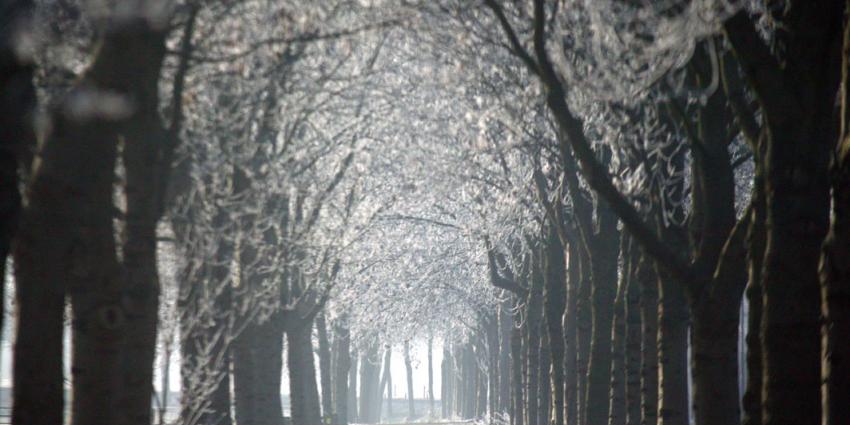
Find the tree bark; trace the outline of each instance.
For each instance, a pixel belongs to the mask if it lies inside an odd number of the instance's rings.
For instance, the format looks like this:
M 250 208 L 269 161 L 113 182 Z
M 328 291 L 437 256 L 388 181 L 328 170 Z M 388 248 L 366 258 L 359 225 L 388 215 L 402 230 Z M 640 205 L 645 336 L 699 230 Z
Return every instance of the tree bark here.
M 642 329 L 641 356 L 641 425 L 656 425 L 658 416 L 658 349 L 657 345 L 658 325 L 658 300 L 657 277 L 649 259 L 642 255 L 637 267 L 636 278 L 640 286 L 640 308 Z
M 836 425 L 850 417 L 850 348 L 847 343 L 850 339 L 850 128 L 850 69 L 850 2 L 845 2 L 845 9 L 842 62 L 841 113 L 840 138 L 832 166 L 832 212 L 829 232 L 824 243 L 820 266 L 822 327 L 821 332 L 823 385 L 822 389 L 823 425 Z
M 539 418 L 540 414 L 538 405 L 540 397 L 539 391 L 540 351 L 540 343 L 543 314 L 542 309 L 542 300 L 543 280 L 541 250 L 535 249 L 533 253 L 531 280 L 531 286 L 527 301 L 527 333 L 526 337 L 527 361 L 527 379 L 526 384 L 527 406 L 527 425 L 540 425 Z
M 360 380 L 359 403 L 359 414 L 358 419 L 360 422 L 368 424 L 377 422 L 377 412 L 375 412 L 375 400 L 378 394 L 379 374 L 379 366 L 378 347 L 376 342 L 372 342 L 361 358 L 360 363 Z
M 543 291 L 545 315 L 551 358 L 551 368 L 550 379 L 552 402 L 552 410 L 550 414 L 553 419 L 552 425 L 564 425 L 564 359 L 565 353 L 564 340 L 563 317 L 566 306 L 566 294 L 565 249 L 554 226 L 550 224 L 546 241 L 544 263 L 544 287 Z
M 658 340 L 659 384 L 659 425 L 687 425 L 689 421 L 689 411 L 687 377 L 688 358 L 687 353 L 689 312 L 683 289 L 667 276 L 658 278 L 659 292 L 658 320 L 659 324 Z
M 508 413 L 511 409 L 511 354 L 512 314 L 510 310 L 510 300 L 506 298 L 500 303 L 498 312 L 499 332 L 499 349 L 498 354 L 499 362 L 498 366 L 499 378 L 499 396 L 498 413 Z
M 636 270 L 640 256 L 639 250 L 633 243 L 629 243 L 630 248 L 624 270 L 626 274 L 625 317 L 625 382 L 626 425 L 639 425 L 641 421 L 641 335 L 640 284 L 637 280 Z
M 520 306 L 519 305 L 521 301 L 515 296 L 514 298 L 516 306 L 517 312 L 514 316 L 514 322 L 511 338 L 512 401 L 512 425 L 525 425 L 524 402 L 525 399 L 524 394 L 523 372 L 524 368 L 523 356 L 524 348 L 523 350 L 524 339 L 522 334 L 522 330 L 527 324 L 519 313 Z
M 345 425 L 350 422 L 348 409 L 349 401 L 349 378 L 351 367 L 350 342 L 350 332 L 344 320 L 340 319 L 333 328 L 334 329 L 333 346 L 333 365 L 334 369 L 333 390 L 333 395 L 334 407 L 337 418 L 338 425 Z M 353 391 L 356 392 L 356 386 Z
M 434 417 L 436 412 L 434 408 L 435 402 L 434 392 L 433 365 L 433 337 L 429 337 L 428 341 L 427 350 L 428 374 L 428 390 L 429 412 L 429 417 Z
M 303 324 L 287 329 L 287 362 L 290 379 L 290 396 L 292 421 L 292 425 L 312 425 L 321 423 L 321 417 L 319 397 L 316 379 L 316 372 L 313 354 L 313 347 L 311 339 L 312 322 Z
M 357 394 L 358 390 L 358 359 L 359 357 L 357 351 L 350 352 L 351 365 L 348 374 L 348 387 L 347 410 L 347 419 L 350 424 L 359 420 L 358 409 L 358 398 Z
M 612 331 L 612 362 L 610 386 L 609 425 L 625 425 L 626 412 L 625 399 L 626 385 L 625 364 L 626 360 L 625 345 L 625 300 L 628 277 L 628 264 L 627 259 L 629 255 L 627 246 L 628 238 L 625 234 L 621 234 L 620 249 L 620 254 L 624 265 L 620 274 L 620 279 L 614 305 L 614 317 Z
M 318 314 L 315 321 L 317 330 L 319 346 L 319 361 L 321 388 L 321 395 L 322 417 L 329 417 L 333 415 L 332 384 L 331 355 L 330 344 L 328 336 L 327 326 L 324 312 Z

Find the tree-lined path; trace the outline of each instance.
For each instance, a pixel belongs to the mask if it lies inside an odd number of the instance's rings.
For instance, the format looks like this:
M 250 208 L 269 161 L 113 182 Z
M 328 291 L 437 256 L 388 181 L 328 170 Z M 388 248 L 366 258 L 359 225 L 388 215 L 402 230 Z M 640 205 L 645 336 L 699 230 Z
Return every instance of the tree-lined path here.
M 838 0 L 312 0 L 0 0 L 0 258 L 7 341 L 13 341 L 11 379 L 0 383 L 14 425 L 292 425 L 416 423 L 526 425 L 840 425 L 850 419 L 850 85 L 850 3 Z

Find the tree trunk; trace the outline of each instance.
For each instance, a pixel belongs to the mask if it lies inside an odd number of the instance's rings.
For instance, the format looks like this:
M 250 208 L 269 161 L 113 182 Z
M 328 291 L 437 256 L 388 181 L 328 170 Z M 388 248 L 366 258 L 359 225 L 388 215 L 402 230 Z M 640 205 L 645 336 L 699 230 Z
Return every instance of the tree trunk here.
M 429 337 L 428 341 L 427 350 L 428 374 L 428 390 L 429 412 L 429 417 L 434 418 L 436 413 L 434 408 L 435 402 L 433 371 L 433 337 Z
M 236 339 L 233 348 L 233 375 L 235 418 L 237 424 L 242 425 L 263 424 L 280 425 L 282 420 L 282 407 L 280 397 L 283 348 L 283 329 L 280 314 L 273 314 L 262 323 L 248 325 Z
M 565 407 L 565 423 L 569 425 L 579 425 L 577 414 L 578 392 L 577 357 L 578 353 L 577 340 L 577 326 L 578 318 L 577 311 L 579 287 L 581 286 L 581 249 L 576 241 L 571 240 L 569 244 L 567 294 L 567 300 L 563 319 L 565 355 L 564 367 L 565 381 L 564 399 Z
M 550 421 L 550 413 L 552 409 L 551 400 L 551 389 L 550 380 L 544 378 L 551 371 L 551 357 L 549 340 L 547 332 L 542 332 L 542 336 L 540 340 L 540 345 L 539 376 L 541 377 L 538 382 L 539 388 L 538 392 L 540 396 L 538 404 L 538 420 L 541 425 L 547 425 Z
M 613 315 L 613 305 L 616 291 L 619 233 L 616 228 L 617 222 L 612 212 L 602 206 L 597 212 L 599 219 L 599 231 L 591 243 L 590 256 L 592 287 L 591 297 L 592 303 L 592 335 L 591 350 L 588 367 L 587 404 L 586 420 L 588 425 L 603 425 L 608 423 L 609 387 L 611 368 L 611 334 Z
M 448 419 L 452 414 L 453 390 L 452 385 L 454 379 L 452 369 L 453 360 L 451 360 L 451 355 L 450 344 L 447 340 L 443 340 L 443 358 L 441 364 L 441 401 L 442 419 Z
M 543 274 L 541 269 L 542 261 L 540 249 L 533 252 L 531 284 L 527 302 L 527 345 L 527 380 L 526 384 L 527 404 L 527 425 L 540 425 L 538 404 L 540 397 L 539 391 L 540 349 L 541 332 L 543 315 L 542 307 Z
M 348 373 L 348 382 L 347 415 L 347 419 L 349 423 L 357 422 L 359 417 L 358 412 L 357 394 L 358 390 L 358 355 L 356 351 L 349 353 L 351 364 Z
M 628 238 L 624 232 L 621 234 L 620 251 L 624 266 L 620 275 L 620 279 L 614 305 L 614 316 L 612 332 L 612 362 L 610 386 L 609 425 L 625 425 L 625 355 L 625 294 L 628 280 L 627 261 L 629 254 L 627 246 Z
M 642 254 L 636 273 L 636 278 L 640 286 L 640 311 L 642 328 L 641 333 L 642 337 L 641 348 L 641 408 L 641 425 L 653 425 L 657 424 L 658 406 L 658 349 L 657 345 L 658 325 L 658 288 L 656 275 L 650 260 Z
M 625 317 L 625 376 L 626 384 L 625 388 L 626 420 L 626 425 L 640 425 L 641 421 L 641 335 L 640 284 L 637 280 L 636 269 L 640 258 L 639 249 L 631 243 L 624 270 L 626 274 Z
M 689 314 L 688 307 L 681 285 L 666 277 L 658 279 L 659 291 L 659 304 L 658 313 L 659 321 L 658 342 L 659 380 L 659 425 L 687 425 L 689 421 L 689 412 L 687 376 L 688 359 L 687 355 Z
M 301 323 L 287 330 L 287 362 L 290 380 L 290 397 L 292 421 L 292 425 L 313 425 L 321 423 L 321 416 L 315 365 L 313 355 L 313 347 L 311 339 L 312 323 Z
M 408 418 L 412 420 L 415 416 L 413 385 L 413 375 L 410 351 L 410 345 L 409 341 L 405 341 L 404 346 L 404 361 L 406 374 L 408 409 Z
M 322 417 L 329 417 L 333 415 L 332 385 L 331 354 L 326 321 L 324 312 L 317 314 L 316 320 L 316 324 L 319 346 L 319 362 L 321 386 L 321 395 Z
M 360 380 L 359 403 L 359 415 L 358 420 L 363 423 L 369 424 L 377 422 L 377 412 L 375 412 L 376 398 L 378 394 L 379 374 L 379 366 L 378 347 L 377 342 L 372 342 L 361 358 L 360 363 Z
M 576 339 L 577 353 L 576 357 L 577 395 L 577 423 L 582 425 L 586 424 L 587 406 L 588 368 L 590 352 L 592 324 L 591 305 L 591 275 L 589 262 L 586 249 L 578 249 L 580 256 L 581 271 L 577 295 L 576 314 L 576 326 L 577 330 Z
M 694 305 L 691 333 L 691 365 L 694 387 L 693 401 L 696 424 L 704 424 L 732 425 L 740 423 L 739 402 L 737 345 L 738 341 L 739 314 L 740 308 L 735 299 L 713 299 L 714 302 L 705 302 Z
M 845 12 L 842 61 L 841 124 L 840 138 L 832 166 L 832 210 L 830 228 L 824 243 L 820 266 L 822 326 L 821 330 L 823 389 L 822 387 L 823 425 L 836 425 L 850 418 L 850 337 L 850 128 L 850 70 L 850 2 L 845 2 Z
M 566 292 L 565 249 L 553 225 L 550 224 L 545 249 L 544 266 L 545 270 L 544 277 L 545 284 L 543 291 L 545 315 L 551 359 L 551 366 L 550 381 L 552 401 L 552 410 L 550 414 L 553 419 L 552 425 L 564 425 L 564 340 L 563 317 L 566 306 Z
M 385 393 L 388 401 L 388 406 L 387 410 L 388 414 L 392 414 L 392 391 L 391 387 L 392 383 L 391 376 L 391 357 L 392 351 L 391 346 L 387 345 L 385 349 L 384 359 L 382 365 L 383 369 L 381 377 L 376 400 L 377 404 L 376 408 L 378 414 L 377 418 L 380 423 L 382 415 L 382 408 Z
M 351 367 L 350 342 L 350 333 L 346 323 L 341 318 L 339 323 L 334 326 L 333 349 L 333 363 L 334 368 L 333 391 L 333 398 L 338 425 L 345 425 L 350 422 L 348 409 L 349 401 L 349 378 Z M 352 392 L 356 392 L 355 386 Z
M 523 319 L 519 311 L 514 316 L 514 321 L 511 338 L 512 403 L 512 413 L 511 417 L 512 421 L 512 425 L 524 425 L 524 406 L 523 361 L 523 341 L 522 328 L 527 325 Z M 516 309 L 519 310 L 520 300 L 515 296 Z
M 506 298 L 499 306 L 498 316 L 499 328 L 499 363 L 498 367 L 499 375 L 499 398 L 498 413 L 508 413 L 511 409 L 511 354 L 512 314 L 510 310 L 510 300 Z

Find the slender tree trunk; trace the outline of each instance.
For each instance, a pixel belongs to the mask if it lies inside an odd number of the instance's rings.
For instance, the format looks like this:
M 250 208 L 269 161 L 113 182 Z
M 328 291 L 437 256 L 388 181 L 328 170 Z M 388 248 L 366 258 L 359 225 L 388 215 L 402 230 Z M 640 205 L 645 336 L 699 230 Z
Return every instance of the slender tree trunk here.
M 319 346 L 319 362 L 321 386 L 321 395 L 322 417 L 329 417 L 333 415 L 332 385 L 331 354 L 326 321 L 324 312 L 317 314 L 316 320 L 316 324 Z
M 627 247 L 628 239 L 625 233 L 621 235 L 620 250 L 624 265 L 621 274 L 614 306 L 614 318 L 612 332 L 612 362 L 610 388 L 609 425 L 625 425 L 626 414 L 625 409 L 625 331 L 625 299 L 628 276 L 627 269 L 627 260 L 629 253 Z
M 512 411 L 512 425 L 524 425 L 524 406 L 523 363 L 523 346 L 522 327 L 528 326 L 523 320 L 519 310 L 519 306 L 520 300 L 514 296 L 517 311 L 514 315 L 514 321 L 511 338 L 511 347 Z
M 290 381 L 290 399 L 293 425 L 312 425 L 321 423 L 320 405 L 316 377 L 316 372 L 313 354 L 313 347 L 311 339 L 312 323 L 300 323 L 287 330 L 286 334 L 288 344 L 287 359 Z
M 550 381 L 552 401 L 552 410 L 549 414 L 553 417 L 552 425 L 564 425 L 564 359 L 565 353 L 564 340 L 563 317 L 566 306 L 566 294 L 565 249 L 553 225 L 550 224 L 545 248 L 546 254 L 544 261 L 544 286 L 543 293 L 546 325 L 551 356 L 551 366 Z
M 639 249 L 631 242 L 625 270 L 626 274 L 625 317 L 625 376 L 626 384 L 625 388 L 626 420 L 626 425 L 639 425 L 641 421 L 641 333 L 640 286 L 636 276 L 636 267 L 640 258 Z
M 390 416 L 392 413 L 392 391 L 391 387 L 392 383 L 391 374 L 391 357 L 392 351 L 391 346 L 387 345 L 385 351 L 384 357 L 382 365 L 383 369 L 381 377 L 376 400 L 377 404 L 376 408 L 378 421 L 380 421 L 382 416 L 382 408 L 385 393 L 388 401 L 388 406 L 387 411 Z
M 350 422 L 348 409 L 349 401 L 349 378 L 351 367 L 350 342 L 350 333 L 344 320 L 340 318 L 339 322 L 334 326 L 333 349 L 333 362 L 334 369 L 333 392 L 333 398 L 338 425 L 345 425 Z
M 510 300 L 506 298 L 499 306 L 498 316 L 499 328 L 499 350 L 498 357 L 499 385 L 498 389 L 499 397 L 498 413 L 508 413 L 511 409 L 511 353 L 512 315 L 510 309 Z
M 413 380 L 413 374 L 410 350 L 410 345 L 409 341 L 405 341 L 404 346 L 404 361 L 405 365 L 407 389 L 408 407 L 408 418 L 413 419 L 415 416 L 414 398 L 413 387 L 414 389 Z
M 538 382 L 539 388 L 538 392 L 540 396 L 538 404 L 538 420 L 541 425 L 547 425 L 550 421 L 550 413 L 552 410 L 551 386 L 549 380 L 544 377 L 551 372 L 551 354 L 548 334 L 543 331 L 540 343 L 540 357 L 539 364 L 540 368 L 539 373 L 540 378 Z
M 348 373 L 348 385 L 347 392 L 348 390 L 347 407 L 347 419 L 349 423 L 357 422 L 359 417 L 358 412 L 357 394 L 358 390 L 358 359 L 359 357 L 357 351 L 349 352 L 351 364 Z
M 658 406 L 658 350 L 657 346 L 658 324 L 658 292 L 657 277 L 649 259 L 644 254 L 639 261 L 636 278 L 640 286 L 640 306 L 642 330 L 641 355 L 641 386 L 642 400 L 641 425 L 653 425 L 657 424 Z
M 433 337 L 429 337 L 428 341 L 427 350 L 428 374 L 428 390 L 429 412 L 429 417 L 431 418 L 435 417 L 436 412 L 434 407 L 435 403 L 433 367 Z
M 564 327 L 564 335 L 565 357 L 564 365 L 565 383 L 564 397 L 565 409 L 565 423 L 569 425 L 578 425 L 577 407 L 578 399 L 578 392 L 577 357 L 578 353 L 577 340 L 577 311 L 579 287 L 581 286 L 581 254 L 579 245 L 574 241 L 570 241 L 568 261 L 569 260 L 567 288 L 567 300 L 563 319 Z
M 453 395 L 453 390 L 452 386 L 454 378 L 453 377 L 451 355 L 450 344 L 447 340 L 443 340 L 443 355 L 441 371 L 441 407 L 443 419 L 448 419 L 453 413 L 452 407 Z
M 540 415 L 538 405 L 539 397 L 540 345 L 542 322 L 543 317 L 542 306 L 543 274 L 541 268 L 542 259 L 540 250 L 536 250 L 533 254 L 531 284 L 527 304 L 527 380 L 526 385 L 527 403 L 527 417 L 526 424 L 531 425 L 540 425 L 539 419 Z
M 491 416 L 497 414 L 499 403 L 499 380 L 500 376 L 499 369 L 499 363 L 500 359 L 499 350 L 499 327 L 497 311 L 488 315 L 484 323 L 487 343 L 486 351 L 488 359 L 487 364 L 488 366 L 486 374 L 488 403 L 486 408 Z
M 577 412 L 578 424 L 586 424 L 587 407 L 588 369 L 590 353 L 592 324 L 591 305 L 591 291 L 590 266 L 586 250 L 580 250 L 581 275 L 580 275 L 576 309 L 577 315 L 577 325 L 576 346 L 578 351 L 576 356 L 577 396 Z
M 821 332 L 823 386 L 822 391 L 823 425 L 836 425 L 850 418 L 850 328 L 850 95 L 850 69 L 850 2 L 845 2 L 845 11 L 842 62 L 841 119 L 840 138 L 832 166 L 832 212 L 829 232 L 824 243 L 820 266 L 821 294 L 821 313 L 823 317 Z

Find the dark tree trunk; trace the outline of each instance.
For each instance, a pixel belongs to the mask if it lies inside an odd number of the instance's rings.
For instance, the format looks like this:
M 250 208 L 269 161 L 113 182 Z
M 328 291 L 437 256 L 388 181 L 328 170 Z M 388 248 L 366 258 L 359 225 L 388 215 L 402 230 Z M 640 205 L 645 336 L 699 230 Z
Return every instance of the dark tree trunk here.
M 527 380 L 526 384 L 527 404 L 527 425 L 540 425 L 539 419 L 540 415 L 538 404 L 540 397 L 539 391 L 540 369 L 540 344 L 543 314 L 542 307 L 543 275 L 541 268 L 542 264 L 541 250 L 535 249 L 532 262 L 531 285 L 527 302 L 527 345 Z
M 659 302 L 658 315 L 659 319 L 658 346 L 659 378 L 659 425 L 688 425 L 689 411 L 687 377 L 687 371 L 688 359 L 687 355 L 689 311 L 683 290 L 679 284 L 666 277 L 658 278 L 659 292 Z
M 765 140 L 764 173 L 766 238 L 762 280 L 763 302 L 761 330 L 763 383 L 762 404 L 764 425 L 794 424 L 798 425 L 819 424 L 821 407 L 820 304 L 818 277 L 819 249 L 828 230 L 830 203 L 828 165 L 835 142 L 834 115 L 835 100 L 840 80 L 841 22 L 843 2 L 820 2 L 792 1 L 783 13 L 783 29 L 776 40 L 784 46 L 781 65 L 761 40 L 745 13 L 739 14 L 724 24 L 727 36 L 752 85 L 762 108 Z
M 841 115 L 840 138 L 832 166 L 832 211 L 830 227 L 824 244 L 820 267 L 821 293 L 821 312 L 823 316 L 823 324 L 821 330 L 823 384 L 823 425 L 836 425 L 850 418 L 850 337 L 850 128 L 850 69 L 850 3 L 845 2 L 845 12 L 842 63 Z
M 581 271 L 577 295 L 576 314 L 576 326 L 577 330 L 576 341 L 577 353 L 576 357 L 577 395 L 577 423 L 582 425 L 586 423 L 587 404 L 588 370 L 590 351 L 592 326 L 591 303 L 591 289 L 590 266 L 586 250 L 579 248 Z
M 552 425 L 564 425 L 564 340 L 563 317 L 566 306 L 566 291 L 565 250 L 554 226 L 550 225 L 546 242 L 544 262 L 544 288 L 543 293 L 546 325 L 551 356 L 551 366 L 550 381 L 552 401 Z
M 551 367 L 551 357 L 549 340 L 547 332 L 542 332 L 542 336 L 540 342 L 539 376 L 541 377 L 538 383 L 539 387 L 538 418 L 540 425 L 544 425 L 548 424 L 550 420 L 551 404 L 551 388 L 549 380 L 544 378 L 550 373 Z
M 612 363 L 610 387 L 609 421 L 609 425 L 625 425 L 625 355 L 625 299 L 628 276 L 627 267 L 627 259 L 630 255 L 627 248 L 628 238 L 624 232 L 621 234 L 620 251 L 624 266 L 620 275 L 620 279 L 614 305 L 614 318 L 612 332 Z
M 316 379 L 316 372 L 313 354 L 313 347 L 311 339 L 312 323 L 301 323 L 287 330 L 287 362 L 290 380 L 290 399 L 293 425 L 312 425 L 321 423 L 321 416 L 318 389 Z
M 30 168 L 32 159 L 32 152 L 36 143 L 33 124 L 36 101 L 35 89 L 33 83 L 33 65 L 28 57 L 18 54 L 16 43 L 20 35 L 17 31 L 28 32 L 29 19 L 33 11 L 33 2 L 29 0 L 5 0 L 0 3 L 0 9 L 4 10 L 4 15 L 0 20 L 0 152 L 0 282 L 5 282 L 6 274 L 6 261 L 11 251 L 21 212 L 20 175 Z M 4 306 L 0 306 L 0 329 L 3 329 Z M 0 285 L 0 300 L 5 300 L 4 291 L 6 285 Z
M 248 325 L 234 341 L 232 352 L 233 362 L 234 411 L 236 423 L 242 425 L 280 425 L 282 418 L 282 407 L 280 397 L 283 348 L 283 328 L 280 322 L 281 318 L 279 314 L 274 314 L 259 324 Z
M 641 255 L 636 273 L 636 278 L 640 286 L 640 306 L 642 330 L 641 354 L 641 421 L 642 425 L 655 425 L 658 417 L 658 349 L 657 345 L 658 325 L 658 292 L 657 277 L 650 260 Z
M 630 242 L 627 260 L 624 269 L 626 274 L 625 317 L 625 385 L 626 425 L 640 425 L 641 421 L 641 332 L 640 299 L 640 284 L 637 280 L 636 273 L 637 264 L 640 258 L 639 249 Z
M 597 213 L 599 221 L 599 231 L 591 243 L 590 256 L 592 287 L 592 339 L 588 370 L 587 405 L 587 425 L 602 425 L 608 423 L 609 387 L 611 368 L 611 335 L 613 315 L 613 305 L 616 292 L 619 233 L 616 227 L 617 221 L 612 212 L 605 207 L 600 207 Z

